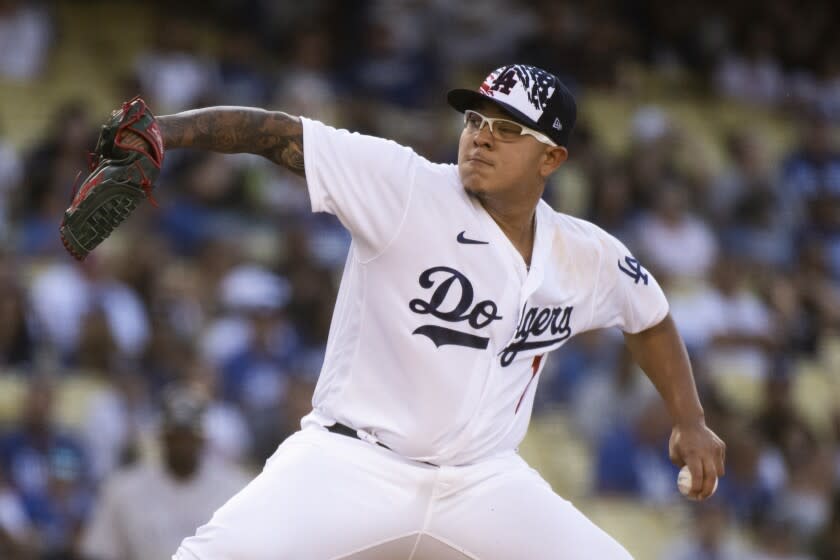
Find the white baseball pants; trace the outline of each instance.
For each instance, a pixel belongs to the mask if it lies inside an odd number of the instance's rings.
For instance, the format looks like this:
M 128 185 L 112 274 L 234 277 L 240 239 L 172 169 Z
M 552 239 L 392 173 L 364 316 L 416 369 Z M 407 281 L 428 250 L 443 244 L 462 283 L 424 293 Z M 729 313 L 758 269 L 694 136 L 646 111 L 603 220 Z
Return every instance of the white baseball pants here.
M 316 428 L 308 428 L 290 436 L 267 462 L 262 473 L 223 506 L 191 537 L 185 539 L 172 559 L 179 560 L 592 560 L 633 559 L 616 541 L 590 521 L 569 502 L 555 494 L 547 483 L 514 452 L 472 465 L 436 467 L 408 460 L 379 446 Z

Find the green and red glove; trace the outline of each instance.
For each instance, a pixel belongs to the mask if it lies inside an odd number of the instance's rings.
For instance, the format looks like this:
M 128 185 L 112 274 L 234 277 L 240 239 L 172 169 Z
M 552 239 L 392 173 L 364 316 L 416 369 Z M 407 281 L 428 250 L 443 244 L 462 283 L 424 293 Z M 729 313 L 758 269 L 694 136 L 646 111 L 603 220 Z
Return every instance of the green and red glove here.
M 113 112 L 109 120 L 103 127 L 95 149 L 91 156 L 90 173 L 77 189 L 69 208 L 65 211 L 60 228 L 60 236 L 65 247 L 77 260 L 82 260 L 120 225 L 143 198 L 149 198 L 154 205 L 151 192 L 159 175 L 164 156 L 163 140 L 157 121 L 140 96 L 124 103 L 121 109 Z M 127 141 L 130 136 L 134 141 Z M 137 136 L 143 141 L 136 141 Z

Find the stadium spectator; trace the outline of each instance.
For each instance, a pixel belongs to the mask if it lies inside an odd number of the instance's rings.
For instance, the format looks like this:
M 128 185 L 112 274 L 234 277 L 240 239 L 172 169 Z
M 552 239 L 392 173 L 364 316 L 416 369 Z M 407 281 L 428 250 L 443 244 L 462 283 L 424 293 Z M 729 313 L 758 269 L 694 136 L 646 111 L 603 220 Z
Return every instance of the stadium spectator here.
M 746 547 L 729 531 L 729 513 L 718 501 L 707 504 L 703 504 L 694 509 L 691 516 L 692 530 L 690 535 L 669 544 L 665 553 L 661 556 L 662 560 L 743 560 L 747 553 Z
M 12 560 L 25 560 L 34 557 L 35 551 L 34 533 L 21 500 L 14 488 L 9 485 L 2 470 L 0 468 L 0 555 L 4 558 L 8 558 Z
M 651 399 L 639 414 L 631 425 L 617 424 L 602 438 L 596 451 L 595 488 L 598 492 L 623 495 L 635 497 L 645 502 L 662 504 L 675 500 L 678 495 L 674 483 L 678 471 L 669 460 L 667 445 L 669 430 L 668 418 L 663 405 L 657 399 Z
M 781 169 L 782 185 L 785 202 L 798 212 L 805 212 L 807 203 L 820 195 L 840 193 L 840 153 L 832 136 L 832 127 L 830 121 L 816 113 L 812 113 L 801 121 L 799 144 L 784 158 Z M 796 216 L 801 220 L 803 216 Z
M 775 56 L 775 35 L 768 25 L 759 23 L 747 29 L 744 50 L 739 52 L 731 52 L 724 56 L 717 71 L 718 88 L 723 95 L 745 102 L 771 105 L 779 102 L 783 89 L 783 73 Z
M 79 352 L 83 342 L 90 343 L 107 352 L 105 337 L 113 337 L 113 348 L 127 357 L 136 357 L 142 352 L 148 340 L 149 328 L 147 311 L 138 295 L 116 277 L 109 263 L 103 262 L 98 256 L 87 260 L 81 267 L 72 266 L 65 262 L 55 262 L 42 270 L 30 287 L 30 295 L 38 325 L 43 329 L 44 339 L 58 350 L 60 357 L 68 363 L 78 363 L 79 359 L 89 359 L 93 356 Z M 86 330 L 99 328 L 101 335 L 96 333 L 84 339 Z M 94 364 L 102 368 L 105 363 Z
M 132 468 L 115 473 L 102 487 L 90 522 L 82 538 L 81 549 L 86 560 L 152 560 L 169 558 L 184 537 L 194 533 L 195 528 L 205 523 L 216 509 L 246 484 L 248 479 L 242 471 L 228 464 L 206 459 L 204 455 L 203 401 L 188 389 L 174 386 L 165 394 L 159 432 L 163 452 L 160 461 L 146 461 Z M 154 503 L 155 515 L 141 505 Z
M 253 445 L 253 433 L 249 428 L 241 407 L 234 403 L 224 400 L 219 389 L 219 373 L 211 366 L 199 358 L 194 351 L 192 361 L 186 372 L 184 382 L 206 402 L 203 426 L 206 443 L 206 453 L 208 457 L 236 464 L 249 464 Z
M 15 220 L 20 222 L 19 231 L 16 237 L 17 250 L 24 254 L 56 254 L 63 249 L 54 234 L 54 222 L 59 219 L 70 201 L 75 178 L 80 170 L 87 168 L 87 149 L 96 142 L 95 132 L 90 121 L 86 104 L 78 100 L 68 100 L 56 109 L 51 120 L 52 126 L 46 137 L 36 144 L 26 155 L 21 195 L 18 199 L 19 207 L 15 209 Z
M 219 97 L 225 104 L 251 106 L 262 106 L 267 101 L 270 84 L 269 80 L 261 68 L 261 54 L 257 37 L 247 27 L 231 26 L 225 33 L 219 55 Z
M 688 193 L 684 186 L 678 183 L 663 182 L 655 192 L 655 205 L 652 212 L 647 213 L 638 220 L 636 233 L 637 245 L 640 256 L 650 267 L 674 281 L 702 279 L 711 269 L 718 253 L 718 243 L 713 233 L 707 224 L 690 211 Z
M 815 555 L 818 560 L 829 560 L 840 557 L 840 491 L 835 491 L 832 502 L 832 507 L 830 517 L 825 524 L 822 530 L 815 539 L 814 545 Z
M 20 0 L 1 0 L 0 5 L 0 78 L 23 82 L 33 80 L 40 75 L 45 65 L 52 40 L 53 31 L 48 3 L 27 2 Z
M 152 422 L 153 417 L 147 380 L 139 372 L 114 372 L 100 378 L 86 405 L 80 428 L 80 434 L 89 456 L 92 475 L 98 484 L 118 468 L 132 464 L 136 461 L 140 452 L 141 436 L 148 428 Z
M 16 147 L 3 139 L 3 123 L 0 121 L 0 239 L 5 240 L 8 244 L 11 240 L 11 213 L 14 203 L 13 198 L 18 195 L 23 173 L 23 167 L 21 158 Z
M 600 441 L 609 433 L 623 426 L 633 425 L 642 414 L 655 394 L 655 388 L 638 368 L 627 351 L 622 348 L 619 360 L 605 360 L 597 366 L 591 362 L 579 369 L 585 371 L 585 378 L 581 380 L 569 401 L 576 427 L 587 441 Z M 597 349 L 603 352 L 605 344 L 605 333 L 589 333 L 593 350 Z
M 143 90 L 160 113 L 176 111 L 195 104 L 203 96 L 214 93 L 219 83 L 219 69 L 216 60 L 198 56 L 195 51 L 198 40 L 196 26 L 185 16 L 179 14 L 173 17 L 161 17 L 154 28 L 157 29 L 155 42 L 152 48 L 138 56 L 135 65 L 135 74 Z
M 85 452 L 77 435 L 61 428 L 54 419 L 55 388 L 52 380 L 39 374 L 29 381 L 19 425 L 0 439 L 0 461 L 13 486 L 20 493 L 28 519 L 34 529 L 39 553 L 41 558 L 75 559 L 77 540 L 88 512 L 92 495 L 89 465 Z
M 25 291 L 21 287 L 19 281 L 9 269 L 0 274 L 0 367 L 21 368 L 31 366 L 34 360 L 36 351 L 36 342 L 32 328 L 32 318 L 29 313 Z M 11 264 L 10 259 L 4 264 Z

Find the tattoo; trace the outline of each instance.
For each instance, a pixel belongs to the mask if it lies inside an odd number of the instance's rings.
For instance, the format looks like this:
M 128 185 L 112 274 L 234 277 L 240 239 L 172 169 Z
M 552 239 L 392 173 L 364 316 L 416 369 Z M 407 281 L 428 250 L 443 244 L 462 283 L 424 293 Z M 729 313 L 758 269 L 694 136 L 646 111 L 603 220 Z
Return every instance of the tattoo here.
M 169 148 L 191 147 L 225 153 L 251 153 L 261 155 L 301 176 L 305 177 L 303 150 L 303 131 L 300 119 L 282 112 L 271 112 L 260 109 L 239 107 L 211 107 L 188 111 L 158 118 L 165 146 Z

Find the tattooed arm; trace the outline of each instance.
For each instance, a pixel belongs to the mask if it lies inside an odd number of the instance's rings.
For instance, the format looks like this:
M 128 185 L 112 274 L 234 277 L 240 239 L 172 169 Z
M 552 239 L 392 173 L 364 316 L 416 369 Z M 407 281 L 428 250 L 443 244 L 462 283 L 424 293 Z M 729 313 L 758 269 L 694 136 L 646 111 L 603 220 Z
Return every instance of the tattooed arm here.
M 300 119 L 282 112 L 242 107 L 210 107 L 157 117 L 166 149 L 189 147 L 225 153 L 251 153 L 260 155 L 304 177 L 303 131 Z

